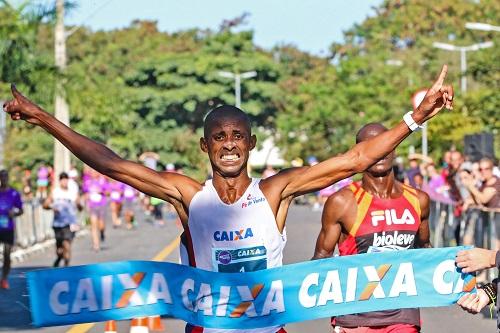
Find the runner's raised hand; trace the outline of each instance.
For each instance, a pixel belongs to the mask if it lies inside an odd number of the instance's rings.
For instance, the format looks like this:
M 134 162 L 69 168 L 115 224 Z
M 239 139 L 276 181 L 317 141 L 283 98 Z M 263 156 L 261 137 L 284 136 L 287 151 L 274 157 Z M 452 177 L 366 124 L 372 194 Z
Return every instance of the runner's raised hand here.
M 32 102 L 17 90 L 14 84 L 11 84 L 12 99 L 4 103 L 3 107 L 4 111 L 8 113 L 12 120 L 24 120 L 28 122 L 36 125 L 40 125 L 39 115 L 45 112 L 40 107 Z
M 423 100 L 415 111 L 416 121 L 421 124 L 434 116 L 444 107 L 450 110 L 453 110 L 453 100 L 454 96 L 453 87 L 450 85 L 444 85 L 444 81 L 446 77 L 448 69 L 447 65 L 444 64 L 438 77 L 432 86 L 427 92 Z

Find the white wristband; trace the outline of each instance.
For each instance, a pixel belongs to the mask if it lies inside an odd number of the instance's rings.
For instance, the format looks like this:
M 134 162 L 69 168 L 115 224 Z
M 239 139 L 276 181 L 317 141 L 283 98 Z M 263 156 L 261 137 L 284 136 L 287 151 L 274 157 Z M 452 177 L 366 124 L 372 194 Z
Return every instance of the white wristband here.
M 413 114 L 413 111 L 409 111 L 403 116 L 403 120 L 412 132 L 414 131 L 422 128 L 422 126 L 421 126 L 416 123 L 411 115 Z

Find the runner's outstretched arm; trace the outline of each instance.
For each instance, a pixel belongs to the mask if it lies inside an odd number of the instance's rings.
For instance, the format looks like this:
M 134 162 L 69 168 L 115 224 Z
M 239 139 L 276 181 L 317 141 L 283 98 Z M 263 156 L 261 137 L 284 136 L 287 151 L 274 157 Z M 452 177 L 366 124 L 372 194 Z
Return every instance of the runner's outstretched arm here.
M 8 113 L 13 120 L 24 120 L 30 123 L 41 127 L 57 139 L 82 161 L 103 174 L 134 187 L 144 193 L 166 200 L 173 199 L 183 202 L 187 207 L 193 195 L 201 185 L 190 178 L 179 174 L 157 172 L 138 163 L 126 160 L 120 157 L 104 145 L 96 142 L 76 132 L 61 122 L 24 96 L 12 84 L 11 88 L 13 99 L 4 104 L 4 111 Z
M 328 186 L 338 181 L 363 171 L 395 149 L 411 132 L 405 122 L 401 121 L 398 125 L 383 133 L 371 139 L 359 143 L 344 154 L 331 158 L 313 166 L 287 170 L 273 177 L 277 177 L 272 181 L 283 182 L 281 195 L 282 199 L 315 191 Z M 444 65 L 437 79 L 427 93 L 422 102 L 412 115 L 413 120 L 420 125 L 434 116 L 445 107 L 451 110 L 453 103 L 453 88 L 444 84 L 448 66 Z

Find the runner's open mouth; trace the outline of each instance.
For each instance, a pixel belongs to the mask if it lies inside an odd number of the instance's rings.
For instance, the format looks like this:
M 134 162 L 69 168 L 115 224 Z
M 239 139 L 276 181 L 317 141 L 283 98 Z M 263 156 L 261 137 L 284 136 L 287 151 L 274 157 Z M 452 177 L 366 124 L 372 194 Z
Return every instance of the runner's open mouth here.
M 235 161 L 239 159 L 240 158 L 240 154 L 236 153 L 231 153 L 233 154 L 224 154 L 220 156 L 221 160 L 226 161 Z

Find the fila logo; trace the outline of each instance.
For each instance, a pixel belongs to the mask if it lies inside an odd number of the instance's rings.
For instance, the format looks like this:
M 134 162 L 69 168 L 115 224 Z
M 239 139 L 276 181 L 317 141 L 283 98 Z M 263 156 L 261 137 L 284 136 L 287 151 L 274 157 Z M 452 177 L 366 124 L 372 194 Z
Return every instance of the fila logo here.
M 384 210 L 377 210 L 371 212 L 371 221 L 373 226 L 378 226 L 380 221 L 385 221 L 386 225 L 390 225 L 392 224 L 397 225 L 408 224 L 410 225 L 415 224 L 415 220 L 413 216 L 409 210 L 405 209 L 400 217 L 398 217 L 395 209 L 388 209 Z

